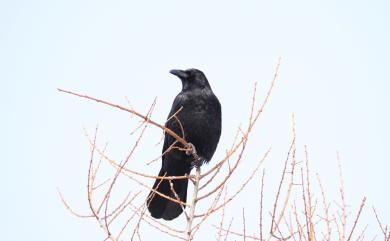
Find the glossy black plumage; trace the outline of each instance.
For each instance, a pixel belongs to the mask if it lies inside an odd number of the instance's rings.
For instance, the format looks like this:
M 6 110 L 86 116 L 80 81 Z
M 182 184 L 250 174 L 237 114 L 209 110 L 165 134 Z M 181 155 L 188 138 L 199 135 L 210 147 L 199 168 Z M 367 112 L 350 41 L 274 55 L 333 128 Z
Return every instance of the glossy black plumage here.
M 216 149 L 221 133 L 221 106 L 217 98 L 212 91 L 207 79 L 202 71 L 195 69 L 190 69 L 186 70 L 173 70 L 169 71 L 180 78 L 182 82 L 182 90 L 176 97 L 174 101 L 165 126 L 195 146 L 197 153 L 201 159 L 201 164 L 210 161 Z M 162 166 L 158 175 L 161 176 L 183 176 L 190 173 L 193 166 L 193 157 L 180 150 L 174 148 L 162 156 Z M 179 204 L 162 197 L 154 192 L 150 192 L 147 201 L 148 210 L 153 218 L 162 218 L 166 220 L 171 220 L 179 216 L 184 211 Z M 173 187 L 182 202 L 186 202 L 187 198 L 187 193 L 188 179 L 178 179 L 172 181 Z M 152 187 L 157 191 L 175 199 L 175 196 L 170 187 L 169 181 L 157 179 Z M 176 141 L 173 137 L 166 133 L 162 153 L 163 153 Z M 170 117 L 181 108 L 183 109 L 176 114 L 177 119 Z M 175 147 L 184 147 L 177 143 Z

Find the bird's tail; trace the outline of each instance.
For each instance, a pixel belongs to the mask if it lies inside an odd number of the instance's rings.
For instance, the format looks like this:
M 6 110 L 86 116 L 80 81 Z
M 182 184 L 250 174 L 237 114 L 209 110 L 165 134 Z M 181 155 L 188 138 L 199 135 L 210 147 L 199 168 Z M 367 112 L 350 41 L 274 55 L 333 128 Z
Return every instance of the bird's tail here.
M 165 220 L 171 220 L 179 216 L 183 211 L 185 207 L 178 203 L 170 200 L 162 196 L 155 192 L 151 191 L 147 199 L 147 203 L 148 209 L 151 214 L 151 216 L 158 219 L 162 218 Z M 179 198 L 181 202 L 186 202 L 187 193 L 188 179 L 176 179 L 171 181 L 164 179 L 156 179 L 156 180 L 153 186 L 154 190 L 171 198 L 176 200 Z M 170 176 L 161 168 L 158 176 Z M 184 172 L 183 174 L 174 176 L 184 176 L 185 174 Z M 173 191 L 171 186 L 171 182 L 173 186 Z

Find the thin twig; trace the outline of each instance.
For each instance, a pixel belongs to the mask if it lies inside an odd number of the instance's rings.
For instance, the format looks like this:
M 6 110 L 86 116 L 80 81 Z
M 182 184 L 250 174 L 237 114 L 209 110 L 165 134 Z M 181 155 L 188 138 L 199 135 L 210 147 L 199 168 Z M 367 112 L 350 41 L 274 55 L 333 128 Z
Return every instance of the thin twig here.
M 347 241 L 350 241 L 353 233 L 355 229 L 360 216 L 364 206 L 365 205 L 366 197 L 364 197 L 361 204 L 358 212 L 354 222 L 353 226 L 349 235 Z
M 260 240 L 263 240 L 263 200 L 264 194 L 263 196 L 264 187 L 264 183 L 265 169 L 263 169 L 263 171 L 261 179 L 261 183 L 260 200 L 260 206 L 259 223 L 259 229 L 260 235 L 259 233 Z
M 243 240 L 246 241 L 246 230 L 245 215 L 245 210 L 243 207 L 242 211 L 243 225 Z
M 220 241 L 221 237 L 221 233 L 223 226 L 225 214 L 225 205 L 222 209 L 221 219 L 218 230 L 217 237 L 218 238 L 217 241 Z M 225 187 L 224 202 L 226 201 L 227 191 L 227 187 Z
M 170 135 L 181 143 L 185 146 L 188 146 L 188 142 L 186 141 L 171 130 L 162 125 L 139 113 L 131 109 L 122 106 L 117 104 L 114 104 L 110 102 L 100 99 L 83 94 L 81 94 L 67 90 L 57 88 L 58 91 L 73 95 L 78 97 L 95 101 L 124 111 L 128 112 L 137 116 L 140 118 L 144 119 L 144 121 L 149 123 L 161 129 Z

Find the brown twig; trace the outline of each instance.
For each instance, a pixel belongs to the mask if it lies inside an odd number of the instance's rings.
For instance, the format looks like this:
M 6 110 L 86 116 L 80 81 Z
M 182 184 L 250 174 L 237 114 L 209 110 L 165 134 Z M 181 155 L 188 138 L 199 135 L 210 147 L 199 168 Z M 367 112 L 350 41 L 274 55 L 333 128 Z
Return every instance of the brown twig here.
M 67 209 L 71 212 L 70 213 L 77 217 L 82 218 L 91 218 L 95 217 L 93 215 L 89 215 L 81 214 L 73 210 L 68 203 L 67 203 L 60 190 L 57 187 L 57 191 L 60 197 L 62 202 L 66 208 Z
M 388 234 L 387 229 L 388 231 L 387 226 L 384 227 L 378 216 L 378 215 L 374 207 L 372 207 L 374 213 L 379 226 L 384 236 L 385 241 L 390 240 L 390 231 Z
M 271 148 L 270 147 L 266 153 L 265 153 L 263 157 L 258 163 L 256 167 L 252 172 L 250 176 L 246 179 L 234 194 L 232 195 L 225 201 L 212 210 L 211 211 L 210 213 L 214 212 L 220 209 L 226 205 L 234 199 L 245 187 L 253 177 L 258 170 L 261 164 L 262 164 L 269 154 L 271 150 Z M 206 215 L 204 212 L 203 214 L 201 214 L 195 215 L 196 218 L 199 217 Z
M 93 163 L 95 148 L 96 144 L 96 140 L 98 129 L 98 127 L 96 127 L 93 141 L 93 145 L 91 150 L 91 154 L 89 164 L 88 172 L 87 191 L 88 204 L 91 212 L 94 218 L 95 218 L 99 225 L 104 231 L 107 235 L 107 239 L 109 239 L 112 241 L 117 241 L 111 234 L 107 226 L 100 220 L 98 211 L 96 210 L 95 210 L 92 199 L 92 190 L 95 176 L 91 176 L 93 175 Z
M 233 217 L 230 221 L 227 231 L 227 234 L 225 236 L 225 240 L 223 241 L 226 241 L 229 234 L 230 229 L 233 221 Z
M 274 207 L 272 215 L 271 230 L 271 234 L 273 234 L 275 230 L 274 227 L 276 226 L 273 224 L 279 225 L 284 216 L 286 209 L 288 205 L 294 182 L 294 177 L 296 162 L 296 157 L 295 159 L 296 151 L 296 131 L 295 127 L 296 125 L 295 120 L 295 116 L 293 113 L 292 118 L 292 141 L 285 162 L 282 175 L 280 180 L 278 189 L 275 201 L 274 202 Z M 275 221 L 275 214 L 279 197 L 280 195 L 281 188 L 285 177 L 287 165 L 291 155 L 292 152 L 291 170 L 290 175 L 290 180 L 288 184 L 288 187 L 285 199 L 281 210 L 279 213 L 279 217 Z
M 342 213 L 341 216 L 341 233 L 339 233 L 340 239 L 340 240 L 344 241 L 345 240 L 346 226 L 347 221 L 346 204 L 344 189 L 344 183 L 342 169 L 340 155 L 338 151 L 337 151 L 336 155 L 337 157 L 339 173 L 340 183 L 340 190 L 339 188 L 342 203 L 341 204 Z
M 200 227 L 206 220 L 210 215 L 218 203 L 224 189 L 225 188 L 223 188 L 219 190 L 219 191 L 212 202 L 210 206 L 207 210 L 204 216 L 202 216 L 200 221 L 195 225 L 192 231 L 192 236 L 195 236 L 196 232 L 200 229 Z
M 82 98 L 91 100 L 122 110 L 130 113 L 137 116 L 147 122 L 161 129 L 170 135 L 177 140 L 182 144 L 185 146 L 188 146 L 188 142 L 186 141 L 171 130 L 162 125 L 139 113 L 131 109 L 124 107 L 120 105 L 116 104 L 100 99 L 83 94 L 81 94 L 67 90 L 66 90 L 59 88 L 57 90 L 61 92 L 73 95 Z
M 279 218 L 278 222 L 275 221 L 276 212 L 278 201 L 280 197 L 281 193 L 281 189 L 283 184 L 287 168 L 288 161 L 290 157 L 291 152 L 295 151 L 294 150 L 295 142 L 295 138 L 293 138 L 293 140 L 290 146 L 284 165 L 281 178 L 279 184 L 277 192 L 273 206 L 272 217 L 270 230 L 270 234 L 272 234 L 275 230 L 276 224 L 277 226 L 281 219 L 282 218 Z M 282 214 L 285 212 L 282 212 L 280 216 L 278 217 L 282 217 Z M 286 200 L 288 200 L 287 197 Z
M 325 239 L 326 241 L 330 241 L 331 235 L 331 228 L 329 214 L 329 204 L 327 204 L 327 201 L 325 191 L 320 178 L 318 174 L 317 173 L 317 178 L 321 192 L 322 198 L 323 208 L 325 216 L 326 230 L 326 234 Z
M 361 204 L 358 212 L 354 222 L 353 226 L 349 235 L 347 241 L 350 241 L 353 233 L 355 229 L 360 216 L 364 206 L 365 205 L 366 197 L 364 197 Z
M 263 240 L 263 200 L 264 194 L 263 196 L 264 187 L 264 183 L 265 169 L 263 169 L 263 171 L 261 179 L 261 183 L 260 198 L 260 204 L 259 225 L 259 239 L 262 240 Z
M 221 233 L 223 226 L 225 214 L 225 205 L 222 209 L 221 219 L 218 230 L 217 237 L 218 238 L 217 241 L 220 241 L 221 237 Z M 227 187 L 225 187 L 224 201 L 224 202 L 226 201 L 227 191 Z
M 246 229 L 245 214 L 245 210 L 243 207 L 242 211 L 243 225 L 243 240 L 246 241 Z
M 307 228 L 309 232 L 309 238 L 308 236 L 309 241 L 314 241 L 315 237 L 315 233 L 313 221 L 313 207 L 311 197 L 310 177 L 309 172 L 309 163 L 307 147 L 305 144 L 304 148 L 305 154 L 305 158 L 306 164 L 305 162 L 306 168 L 306 181 L 307 189 L 306 187 L 308 205 L 307 208 L 308 208 L 307 213 L 308 215 L 309 225 Z

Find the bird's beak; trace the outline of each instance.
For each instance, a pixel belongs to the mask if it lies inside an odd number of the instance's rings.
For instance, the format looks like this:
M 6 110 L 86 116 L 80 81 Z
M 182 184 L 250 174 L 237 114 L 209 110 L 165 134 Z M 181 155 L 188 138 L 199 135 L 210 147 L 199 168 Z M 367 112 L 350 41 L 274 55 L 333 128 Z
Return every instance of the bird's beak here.
M 189 77 L 188 73 L 184 72 L 186 71 L 181 70 L 173 69 L 175 70 L 170 70 L 170 73 L 174 75 L 175 75 L 181 79 L 185 79 Z

